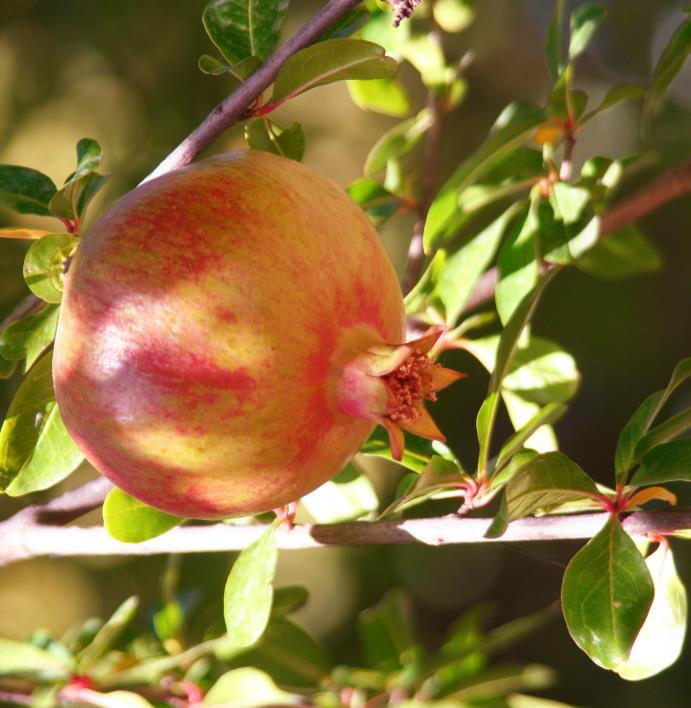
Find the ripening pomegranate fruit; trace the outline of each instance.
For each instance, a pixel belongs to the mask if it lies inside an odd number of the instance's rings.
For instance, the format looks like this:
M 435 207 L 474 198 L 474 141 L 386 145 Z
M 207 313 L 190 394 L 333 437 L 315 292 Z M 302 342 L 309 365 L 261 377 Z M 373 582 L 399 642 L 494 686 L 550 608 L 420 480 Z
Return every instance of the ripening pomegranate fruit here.
M 387 426 L 395 456 L 402 454 L 402 428 L 433 438 L 442 438 L 421 402 L 460 376 L 435 364 L 425 355 L 440 334 L 439 330 L 405 346 L 403 302 L 396 276 L 374 229 L 358 206 L 334 184 L 299 163 L 262 152 L 244 151 L 219 155 L 148 182 L 119 200 L 85 235 L 67 275 L 54 352 L 54 377 L 57 399 L 67 428 L 92 464 L 126 492 L 159 509 L 185 517 L 213 519 L 268 510 L 298 499 L 339 472 L 379 423 Z

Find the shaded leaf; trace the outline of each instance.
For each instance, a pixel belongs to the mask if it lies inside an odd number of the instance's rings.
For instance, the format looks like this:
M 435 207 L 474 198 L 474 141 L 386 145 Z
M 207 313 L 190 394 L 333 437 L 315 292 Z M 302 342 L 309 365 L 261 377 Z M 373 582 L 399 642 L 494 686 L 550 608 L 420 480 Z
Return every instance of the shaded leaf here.
M 347 85 L 351 98 L 356 105 L 362 109 L 371 111 L 395 117 L 401 117 L 409 114 L 412 107 L 410 99 L 403 85 L 393 78 L 382 78 L 363 81 L 355 80 L 348 80 Z
M 294 122 L 288 128 L 284 128 L 268 118 L 257 118 L 247 122 L 244 131 L 245 138 L 250 148 L 272 153 L 298 161 L 302 159 L 305 148 L 305 138 L 303 129 L 300 123 Z
M 645 95 L 646 91 L 644 87 L 639 85 L 621 85 L 613 88 L 608 92 L 598 106 L 580 119 L 579 124 L 584 125 L 599 114 L 615 106 L 624 101 L 641 98 Z
M 427 309 L 431 307 L 443 314 L 444 304 L 441 300 L 439 292 L 439 285 L 445 270 L 448 256 L 445 249 L 439 249 L 435 253 L 424 272 L 415 285 L 405 296 L 404 301 L 407 315 L 412 316 L 419 314 L 424 314 Z
M 158 510 L 132 497 L 117 487 L 108 493 L 103 505 L 103 517 L 105 528 L 112 537 L 119 541 L 127 543 L 139 543 L 160 535 L 180 524 L 184 519 Z
M 654 588 L 650 573 L 635 543 L 624 531 L 616 517 L 611 517 L 600 532 L 572 558 L 565 572 L 561 592 L 563 612 L 569 632 L 576 643 L 599 666 L 614 669 L 628 658 L 635 639 L 643 624 L 653 600 Z
M 336 81 L 348 79 L 380 79 L 390 77 L 396 72 L 397 64 L 391 57 L 385 56 L 383 48 L 368 41 L 354 39 L 334 39 L 321 42 L 301 50 L 291 56 L 282 66 L 274 84 L 272 103 L 281 104 L 307 90 Z
M 563 70 L 562 47 L 562 28 L 563 20 L 564 0 L 556 0 L 554 13 L 547 32 L 545 50 L 547 65 L 552 81 L 556 82 Z
M 425 248 L 428 252 L 436 242 L 446 235 L 447 230 L 459 212 L 458 195 L 479 177 L 493 162 L 528 138 L 532 132 L 545 118 L 544 110 L 530 103 L 519 102 L 511 104 L 502 112 L 485 142 L 465 161 L 460 165 L 439 191 L 430 208 L 425 226 L 424 237 Z
M 675 438 L 687 431 L 691 426 L 691 407 L 689 407 L 658 425 L 645 434 L 639 441 L 636 446 L 634 452 L 634 462 L 638 462 L 648 451 L 659 445 Z
M 274 590 L 274 595 L 272 609 L 272 618 L 277 617 L 284 617 L 302 608 L 308 602 L 309 596 L 307 589 L 301 586 L 284 586 Z
M 360 205 L 375 226 L 380 225 L 390 218 L 400 206 L 400 199 L 390 192 L 374 179 L 364 177 L 354 181 L 345 191 Z
M 683 66 L 691 50 L 691 18 L 686 18 L 677 29 L 666 46 L 655 67 L 643 108 L 643 116 L 642 120 L 644 132 L 648 132 L 651 126 L 653 118 L 669 86 Z
M 251 646 L 260 638 L 266 627 L 270 615 L 273 596 L 272 584 L 277 561 L 276 526 L 272 525 L 259 539 L 242 551 L 236 560 L 227 579 L 224 595 L 224 615 L 228 636 L 233 645 L 239 647 Z
M 407 154 L 416 146 L 433 123 L 433 113 L 427 108 L 421 111 L 414 117 L 400 123 L 382 135 L 370 151 L 365 162 L 364 171 L 366 175 L 371 175 L 385 168 L 390 160 L 394 158 L 400 158 Z
M 677 481 L 691 481 L 691 439 L 683 439 L 658 445 L 651 450 L 643 457 L 640 465 L 630 480 L 630 485 L 639 486 Z
M 32 214 L 44 216 L 49 216 L 48 205 L 56 190 L 56 186 L 49 177 L 34 169 L 11 165 L 0 165 L 0 203 L 21 214 Z
M 118 640 L 127 626 L 133 621 L 140 603 L 137 597 L 132 596 L 125 600 L 98 631 L 91 642 L 79 654 L 79 660 L 80 668 L 85 669 L 92 666 L 112 648 Z
M 0 433 L 0 484 L 10 496 L 17 496 L 50 487 L 66 477 L 81 463 L 83 456 L 72 440 L 64 426 L 55 399 L 52 380 L 52 357 L 49 353 L 34 365 L 20 386 L 11 403 Z
M 318 41 L 322 41 L 332 39 L 346 38 L 352 35 L 370 20 L 371 14 L 368 8 L 361 4 L 358 4 L 344 15 L 321 36 Z
M 667 543 L 662 543 L 645 561 L 653 581 L 655 592 L 653 602 L 644 624 L 634 643 L 628 659 L 613 668 L 621 677 L 628 680 L 641 680 L 656 675 L 676 662 L 683 649 L 687 623 L 687 597 L 685 588 L 677 573 L 672 553 Z
M 82 220 L 88 205 L 107 180 L 108 176 L 91 171 L 71 179 L 59 190 L 52 197 L 49 206 L 50 213 L 59 218 L 74 221 Z
M 235 64 L 251 56 L 256 56 L 265 61 L 270 56 L 277 44 L 284 15 L 288 5 L 288 0 L 213 0 L 206 5 L 202 17 L 204 27 L 210 39 L 229 63 Z
M 74 251 L 78 243 L 78 238 L 72 234 L 63 233 L 48 235 L 33 244 L 27 252 L 24 260 L 23 271 L 26 283 L 33 293 L 45 301 L 51 303 L 59 303 L 62 296 L 65 263 Z
M 657 271 L 662 267 L 662 257 L 656 246 L 636 226 L 627 226 L 601 239 L 581 256 L 577 263 L 578 267 L 591 274 L 599 277 L 617 279 Z
M 369 479 L 358 470 L 355 464 L 351 462 L 336 476 L 302 498 L 301 502 L 317 523 L 334 523 L 359 518 L 377 510 L 379 506 L 379 501 L 373 486 Z
M 9 360 L 20 360 L 25 359 L 25 371 L 27 371 L 54 339 L 59 309 L 58 305 L 46 305 L 36 313 L 28 316 L 9 325 L 0 335 L 0 355 Z

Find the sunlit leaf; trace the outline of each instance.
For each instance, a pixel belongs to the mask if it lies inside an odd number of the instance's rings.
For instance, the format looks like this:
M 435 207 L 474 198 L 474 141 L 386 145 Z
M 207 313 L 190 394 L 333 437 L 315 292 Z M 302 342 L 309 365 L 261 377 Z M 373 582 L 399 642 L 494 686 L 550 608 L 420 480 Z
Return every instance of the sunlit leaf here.
M 660 252 L 653 242 L 648 239 L 640 229 L 634 226 L 627 226 L 601 239 L 578 259 L 577 266 L 588 273 L 599 277 L 615 279 L 658 271 L 663 266 L 662 257 Z
M 208 36 L 224 57 L 233 65 L 251 56 L 256 56 L 265 61 L 271 54 L 278 41 L 281 25 L 289 0 L 211 0 L 204 9 L 202 20 Z
M 424 84 L 428 86 L 439 86 L 445 82 L 445 73 L 446 63 L 441 43 L 430 34 L 414 34 L 402 48 L 402 55 L 417 69 Z
M 232 670 L 223 674 L 211 688 L 205 696 L 202 705 L 218 705 L 227 706 L 231 705 L 235 708 L 261 708 L 268 705 L 274 706 L 302 704 L 302 696 L 285 692 L 277 686 L 269 675 L 253 667 L 246 667 Z
M 4 227 L 0 229 L 0 239 L 2 238 L 26 240 L 36 240 L 48 235 L 53 232 L 40 229 L 25 228 L 17 227 Z
M 614 669 L 628 659 L 631 649 L 647 615 L 653 599 L 654 589 L 650 573 L 636 545 L 624 531 L 616 517 L 611 517 L 600 532 L 572 558 L 565 572 L 562 587 L 562 607 L 569 632 L 576 643 L 597 664 L 605 668 Z
M 274 84 L 272 103 L 279 104 L 307 90 L 336 81 L 350 79 L 379 79 L 391 77 L 397 71 L 397 64 L 395 60 L 385 55 L 382 47 L 367 41 L 355 39 L 334 39 L 318 43 L 293 54 L 282 66 Z
M 687 623 L 687 597 L 685 588 L 677 573 L 671 549 L 667 543 L 662 543 L 645 561 L 653 581 L 655 592 L 654 599 L 642 628 L 635 641 L 628 659 L 613 668 L 621 677 L 628 680 L 640 680 L 648 678 L 661 672 L 676 662 L 683 649 Z
M 0 355 L 9 360 L 25 360 L 25 371 L 27 371 L 54 339 L 59 309 L 58 305 L 46 305 L 37 312 L 11 324 L 0 335 Z
M 639 440 L 634 451 L 634 462 L 638 462 L 645 454 L 656 446 L 673 439 L 681 435 L 691 428 L 691 407 L 688 407 L 650 430 Z
M 259 539 L 242 551 L 233 565 L 226 583 L 224 597 L 224 615 L 228 636 L 233 645 L 239 647 L 251 646 L 260 638 L 268 622 L 271 610 L 273 595 L 273 588 L 272 584 L 277 561 L 276 526 L 272 525 Z
M 400 198 L 390 192 L 378 182 L 371 178 L 363 177 L 350 184 L 346 191 L 362 208 L 375 226 L 380 225 L 389 219 L 397 210 L 401 204 Z
M 98 631 L 89 645 L 82 650 L 79 655 L 80 667 L 85 668 L 93 665 L 111 649 L 121 636 L 126 627 L 133 621 L 140 603 L 137 597 L 132 596 L 125 600 Z
M 48 353 L 33 366 L 15 394 L 0 432 L 0 488 L 4 487 L 8 494 L 17 496 L 50 487 L 65 478 L 81 463 L 83 457 L 66 430 L 55 401 L 52 379 L 52 356 Z
M 71 234 L 62 233 L 48 235 L 36 242 L 30 247 L 25 256 L 23 270 L 26 283 L 33 293 L 45 301 L 51 303 L 59 303 L 62 297 L 64 271 L 66 261 L 73 253 L 78 243 L 78 238 Z
M 45 216 L 49 215 L 48 205 L 56 190 L 56 186 L 49 177 L 34 169 L 11 165 L 0 165 L 0 203 L 21 214 L 32 214 Z
M 128 543 L 139 543 L 162 534 L 182 523 L 183 519 L 158 510 L 130 496 L 118 488 L 114 488 L 109 493 L 105 500 L 103 507 L 103 518 L 105 527 L 109 534 L 117 540 Z
M 608 11 L 602 6 L 595 4 L 583 4 L 576 7 L 571 14 L 570 23 L 570 39 L 568 55 L 570 60 L 572 61 L 585 51 L 593 36 L 605 19 Z
M 463 31 L 473 22 L 475 14 L 473 0 L 435 0 L 433 7 L 434 18 L 438 25 L 446 32 L 454 33 Z
M 630 480 L 631 485 L 638 486 L 676 481 L 691 481 L 691 439 L 682 439 L 658 445 L 648 452 L 642 459 L 639 467 Z
M 407 116 L 411 110 L 411 102 L 406 90 L 401 83 L 392 78 L 385 78 L 362 81 L 348 80 L 347 85 L 351 98 L 356 105 L 362 109 L 396 117 Z
M 66 680 L 70 675 L 74 667 L 61 662 L 57 657 L 45 650 L 27 643 L 0 638 L 0 676 L 17 678 L 21 677 L 33 680 L 54 681 Z

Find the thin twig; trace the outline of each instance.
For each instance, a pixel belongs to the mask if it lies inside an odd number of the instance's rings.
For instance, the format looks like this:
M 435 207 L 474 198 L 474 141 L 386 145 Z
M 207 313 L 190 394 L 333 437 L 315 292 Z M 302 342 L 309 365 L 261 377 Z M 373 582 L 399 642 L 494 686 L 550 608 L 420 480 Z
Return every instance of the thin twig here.
M 440 98 L 434 88 L 429 88 L 427 95 L 427 105 L 432 114 L 431 122 L 425 144 L 424 170 L 421 196 L 418 209 L 418 214 L 409 246 L 406 269 L 402 282 L 403 293 L 407 294 L 415 285 L 421 274 L 425 256 L 423 242 L 423 235 L 426 218 L 435 193 L 435 185 L 441 142 L 443 114 Z M 433 14 L 433 0 L 431 0 L 429 9 L 430 15 L 430 28 L 429 37 L 432 42 L 441 45 L 441 33 Z
M 633 194 L 623 199 L 602 215 L 599 238 L 603 238 L 651 213 L 660 207 L 682 196 L 691 194 L 691 159 L 667 171 L 650 183 L 642 187 Z M 473 293 L 466 304 L 465 311 L 471 310 L 491 300 L 494 295 L 498 281 L 498 270 L 494 267 L 484 273 L 477 283 Z
M 497 540 L 484 538 L 491 519 L 463 518 L 453 514 L 445 517 L 372 522 L 302 525 L 278 529 L 278 546 L 284 549 L 299 549 L 346 545 L 409 544 L 443 545 L 465 543 L 545 541 L 592 538 L 608 519 L 607 513 L 589 513 L 525 518 L 512 523 L 503 537 Z M 224 552 L 243 549 L 257 539 L 269 526 L 263 525 L 237 526 L 222 523 L 178 527 L 159 537 L 137 544 L 122 543 L 111 538 L 103 527 L 84 528 L 73 526 L 58 528 L 50 521 L 43 521 L 45 507 L 29 507 L 0 525 L 0 538 L 4 539 L 0 552 L 0 565 L 23 559 L 47 555 L 58 556 L 148 555 L 174 553 Z M 677 509 L 669 511 L 635 512 L 624 520 L 624 529 L 633 534 L 664 534 L 691 527 L 691 509 Z M 81 510 L 94 501 L 94 491 L 101 493 L 107 486 L 98 489 L 94 486 L 73 492 L 73 499 Z M 89 497 L 87 505 L 80 495 Z M 59 505 L 64 513 L 66 504 Z
M 350 10 L 358 4 L 361 0 L 331 0 L 320 10 L 297 32 L 267 60 L 265 64 L 243 83 L 229 96 L 214 108 L 204 121 L 164 159 L 152 173 L 145 178 L 144 182 L 188 164 L 218 136 L 240 119 L 249 107 L 275 79 L 283 63 L 299 50 L 310 45 Z

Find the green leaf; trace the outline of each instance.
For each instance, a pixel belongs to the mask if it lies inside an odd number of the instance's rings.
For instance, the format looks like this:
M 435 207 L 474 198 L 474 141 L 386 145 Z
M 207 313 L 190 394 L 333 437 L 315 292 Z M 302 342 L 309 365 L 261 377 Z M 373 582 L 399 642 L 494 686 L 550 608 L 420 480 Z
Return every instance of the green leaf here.
M 356 39 L 331 39 L 305 48 L 290 57 L 282 66 L 275 81 L 272 100 L 273 104 L 281 104 L 307 90 L 336 81 L 350 79 L 379 79 L 391 77 L 397 71 L 397 62 L 390 57 L 385 56 L 383 48 L 370 42 Z
M 600 532 L 572 558 L 564 574 L 561 596 L 564 615 L 570 633 L 575 642 L 598 666 L 613 669 L 628 659 L 633 644 L 643 624 L 653 599 L 654 589 L 650 573 L 636 545 L 624 531 L 616 517 L 611 517 Z
M 361 4 L 358 4 L 344 15 L 321 36 L 318 41 L 322 41 L 330 39 L 346 38 L 352 35 L 370 20 L 372 16 L 368 8 Z
M 639 85 L 621 85 L 613 88 L 607 93 L 601 103 L 594 109 L 580 119 L 579 124 L 584 125 L 599 114 L 615 106 L 624 101 L 645 97 L 646 89 Z
M 202 705 L 220 705 L 227 706 L 231 705 L 235 708 L 261 708 L 268 705 L 294 705 L 304 703 L 301 696 L 285 692 L 277 686 L 269 675 L 255 668 L 247 667 L 232 670 L 223 674 L 211 688 L 205 696 Z
M 516 474 L 506 484 L 504 499 L 506 504 L 508 522 L 530 515 L 539 509 L 546 508 L 569 501 L 598 494 L 597 487 L 591 478 L 574 462 L 561 452 L 550 452 L 533 458 Z
M 434 19 L 444 32 L 455 33 L 460 32 L 467 28 L 473 22 L 475 15 L 474 4 L 474 0 L 435 0 L 433 7 Z
M 300 123 L 294 122 L 289 128 L 284 128 L 267 118 L 256 118 L 246 123 L 244 132 L 245 138 L 250 148 L 272 153 L 298 161 L 302 159 L 305 147 L 305 138 L 303 129 Z
M 64 233 L 48 235 L 33 244 L 26 253 L 23 269 L 25 281 L 32 292 L 45 301 L 51 303 L 59 303 L 62 297 L 64 270 L 65 263 L 74 251 L 78 243 L 78 238 L 71 234 Z
M 491 262 L 505 232 L 521 205 L 514 205 L 506 210 L 476 235 L 465 242 L 455 253 L 448 257 L 439 277 L 438 295 L 446 308 L 446 324 L 453 325 L 460 316 L 479 278 Z
M 662 267 L 662 257 L 656 246 L 635 226 L 627 226 L 601 239 L 581 256 L 577 263 L 578 267 L 588 273 L 599 277 L 617 279 L 657 271 Z
M 479 444 L 478 463 L 478 470 L 484 473 L 487 469 L 490 450 L 491 437 L 495 418 L 499 402 L 499 394 L 495 391 L 490 391 L 479 409 L 476 419 L 476 431 Z
M 654 599 L 642 628 L 635 641 L 628 659 L 613 669 L 623 678 L 629 680 L 642 680 L 657 674 L 669 667 L 677 661 L 683 649 L 687 623 L 687 597 L 685 588 L 677 573 L 671 549 L 666 543 L 662 543 L 645 561 L 652 578 L 655 590 Z
M 655 115 L 669 86 L 682 68 L 691 50 L 691 18 L 687 18 L 679 26 L 668 43 L 658 61 L 653 73 L 644 104 L 642 121 L 644 132 L 648 133 Z
M 675 368 L 666 389 L 654 393 L 647 397 L 634 413 L 625 426 L 619 436 L 615 456 L 615 474 L 617 483 L 625 483 L 627 474 L 635 462 L 636 457 L 635 453 L 638 443 L 648 430 L 664 404 L 678 386 L 691 376 L 691 357 L 679 362 Z
M 299 586 L 286 586 L 275 589 L 272 608 L 272 618 L 281 618 L 293 613 L 304 607 L 309 598 L 309 594 L 306 588 Z
M 419 142 L 432 125 L 433 121 L 433 113 L 428 109 L 423 109 L 418 115 L 400 123 L 382 135 L 370 151 L 365 162 L 364 171 L 366 175 L 372 175 L 385 168 L 391 159 L 400 158 L 409 153 Z
M 404 453 L 400 464 L 414 471 L 419 472 L 427 465 L 435 450 L 434 442 L 413 435 L 406 436 Z M 367 455 L 373 455 L 392 459 L 387 435 L 383 427 L 377 426 L 366 443 L 362 447 L 360 452 Z
M 25 359 L 25 373 L 31 367 L 36 360 L 52 342 L 54 338 L 59 310 L 58 305 L 46 305 L 37 312 L 11 324 L 0 335 L 0 355 L 8 360 L 15 361 Z
M 379 226 L 390 218 L 400 206 L 400 199 L 386 189 L 374 179 L 364 177 L 354 181 L 345 191 L 360 205 L 375 226 Z
M 335 477 L 302 498 L 301 502 L 317 523 L 334 523 L 359 518 L 375 512 L 379 506 L 379 501 L 373 486 L 369 479 L 358 470 L 355 464 L 351 462 Z
M 498 456 L 495 466 L 494 474 L 496 474 L 508 463 L 515 454 L 519 452 L 528 439 L 541 427 L 556 422 L 566 411 L 566 405 L 559 403 L 551 403 L 539 410 L 537 414 L 523 427 L 512 435 L 502 447 Z
M 166 603 L 158 610 L 154 614 L 152 618 L 152 622 L 156 636 L 163 642 L 169 639 L 178 637 L 184 625 L 185 619 L 184 611 L 180 603 L 173 601 Z
M 133 621 L 139 606 L 139 601 L 137 597 L 131 596 L 120 605 L 106 622 L 98 631 L 91 642 L 78 655 L 80 669 L 86 669 L 92 666 L 112 648 L 121 636 L 126 627 Z
M 640 466 L 630 480 L 630 484 L 634 486 L 650 485 L 676 481 L 691 481 L 691 439 L 682 439 L 658 445 L 648 452 L 642 459 Z
M 576 7 L 571 14 L 570 23 L 570 39 L 568 55 L 571 62 L 585 51 L 593 36 L 605 19 L 608 11 L 602 6 L 595 4 L 584 4 Z
M 50 214 L 62 219 L 73 221 L 78 221 L 82 219 L 88 205 L 107 180 L 108 175 L 102 175 L 91 170 L 80 176 L 75 176 L 68 180 L 64 186 L 54 194 L 49 203 Z
M 634 462 L 639 462 L 645 454 L 659 444 L 664 443 L 677 437 L 687 431 L 691 426 L 691 406 L 668 419 L 651 430 L 642 437 L 637 444 L 634 451 Z
M 103 518 L 105 527 L 109 534 L 116 540 L 127 543 L 139 543 L 158 536 L 182 523 L 184 519 L 158 510 L 130 496 L 118 488 L 114 488 L 108 494 L 103 505 Z
M 440 42 L 436 41 L 430 34 L 415 34 L 402 46 L 402 54 L 418 71 L 425 86 L 434 87 L 444 85 L 446 76 L 446 64 L 443 50 Z
M 502 398 L 515 431 L 519 431 L 530 423 L 540 412 L 542 405 L 524 398 L 521 392 L 514 392 L 503 386 L 502 391 Z M 525 446 L 540 453 L 555 451 L 560 448 L 552 425 L 546 424 L 537 429 L 525 442 Z
M 506 240 L 500 249 L 497 260 L 498 275 L 499 279 L 495 291 L 495 299 L 498 314 L 503 324 L 507 323 L 522 300 L 535 286 L 539 278 L 538 249 L 538 237 L 540 226 L 537 212 L 541 198 L 539 191 L 533 191 L 529 211 L 513 224 Z
M 256 56 L 265 61 L 272 53 L 277 45 L 281 26 L 289 0 L 213 0 L 205 6 L 202 18 L 205 30 L 211 40 L 228 62 L 235 64 L 251 56 Z
M 13 375 L 16 368 L 16 361 L 10 361 L 1 356 L 0 357 L 0 380 L 9 378 Z
M 210 55 L 202 55 L 198 61 L 198 67 L 202 73 L 209 75 L 216 76 L 228 74 L 231 79 L 231 87 L 236 88 L 258 69 L 262 66 L 262 61 L 259 57 L 251 56 L 235 64 L 228 64 Z
M 410 99 L 403 85 L 394 78 L 384 78 L 364 81 L 356 80 L 347 80 L 347 86 L 352 100 L 361 109 L 375 112 L 394 117 L 401 117 L 409 114 L 412 107 Z
M 382 46 L 386 51 L 386 53 L 398 60 L 403 57 L 403 51 L 411 37 L 411 28 L 410 23 L 403 23 L 398 27 L 394 27 L 389 13 L 385 12 L 378 12 L 372 16 L 370 20 L 363 26 L 358 35 L 361 39 L 369 41 Z
M 432 203 L 425 226 L 424 237 L 425 250 L 429 251 L 440 239 L 447 235 L 447 231 L 459 211 L 458 197 L 460 193 L 472 183 L 499 158 L 507 153 L 528 138 L 537 126 L 545 120 L 545 112 L 540 108 L 531 103 L 517 102 L 509 105 L 498 118 L 489 136 L 473 155 L 461 164 L 442 187 Z
M 410 627 L 405 595 L 400 591 L 391 589 L 375 607 L 364 610 L 358 617 L 358 631 L 365 660 L 368 666 L 384 671 L 393 671 L 400 670 L 404 664 L 401 657 L 413 647 L 414 643 Z
M 48 204 L 56 191 L 56 186 L 49 177 L 34 169 L 11 165 L 0 165 L 0 203 L 21 214 L 32 214 L 44 216 L 49 216 Z
M 273 596 L 272 584 L 277 561 L 276 528 L 275 523 L 262 534 L 260 538 L 241 552 L 234 564 L 226 582 L 224 597 L 224 615 L 228 636 L 234 647 L 250 647 L 260 638 L 266 627 L 270 616 Z
M 55 401 L 52 379 L 52 357 L 50 352 L 36 363 L 23 381 L 10 405 L 6 418 L 0 430 L 0 485 L 10 496 L 18 496 L 50 487 L 68 476 L 81 462 L 83 457 L 66 430 Z
M 102 158 L 102 149 L 98 142 L 92 139 L 84 138 L 78 142 L 76 147 L 77 157 L 77 167 L 75 172 L 69 177 L 67 181 L 73 181 L 86 175 L 87 173 L 95 171 L 100 165 Z
M 423 315 L 430 307 L 443 314 L 444 305 L 439 296 L 439 284 L 446 268 L 447 254 L 446 249 L 438 249 L 420 278 L 404 299 L 405 307 L 407 316 Z
M 561 74 L 563 69 L 562 61 L 562 28 L 564 4 L 564 0 L 556 0 L 554 13 L 548 29 L 545 48 L 548 70 L 553 81 L 556 82 Z
M 0 638 L 0 676 L 16 678 L 24 678 L 36 681 L 64 681 L 70 677 L 73 667 L 66 665 L 53 654 L 41 648 L 26 643 Z

